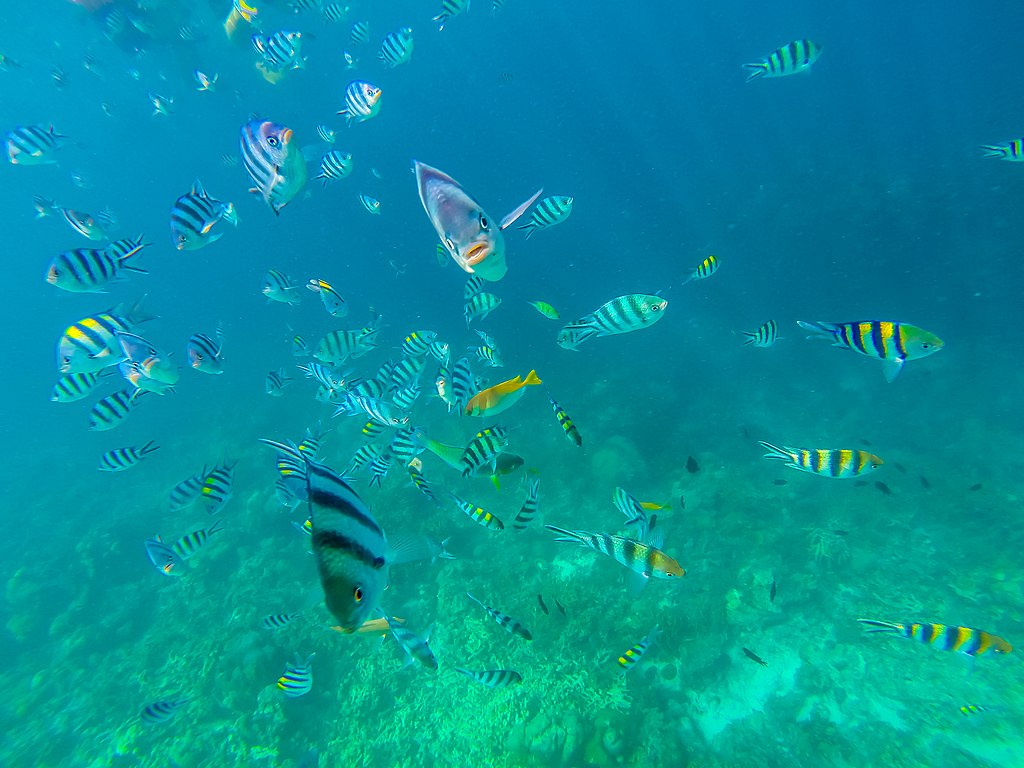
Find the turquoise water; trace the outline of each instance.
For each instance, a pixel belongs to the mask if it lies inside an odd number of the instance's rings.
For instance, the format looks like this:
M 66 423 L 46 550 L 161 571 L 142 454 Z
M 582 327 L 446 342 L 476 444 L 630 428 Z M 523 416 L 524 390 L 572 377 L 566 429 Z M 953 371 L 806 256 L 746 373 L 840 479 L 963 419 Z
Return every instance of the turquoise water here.
M 1018 235 L 1022 165 L 982 158 L 980 149 L 1024 134 L 1015 63 L 1020 12 L 994 5 L 954 11 L 920 3 L 759 6 L 728 2 L 710 10 L 508 0 L 494 18 L 482 0 L 437 31 L 438 2 L 353 3 L 346 22 L 328 24 L 315 9 L 296 15 L 283 3 L 257 2 L 262 30 L 302 29 L 308 64 L 273 86 L 258 74 L 247 28 L 229 43 L 221 26 L 231 4 L 111 3 L 91 11 L 63 1 L 0 7 L 0 53 L 21 65 L 0 72 L 0 127 L 52 123 L 69 138 L 51 165 L 2 167 L 9 366 L 3 379 L 8 470 L 0 545 L 3 766 L 616 765 L 651 766 L 1020 766 L 1024 708 L 1019 653 L 972 658 L 862 629 L 857 618 L 977 627 L 1018 645 L 1023 637 L 1017 445 L 1021 434 Z M 383 318 L 379 348 L 351 365 L 369 379 L 414 329 L 433 329 L 458 358 L 479 339 L 463 323 L 464 271 L 435 261 L 436 240 L 408 170 L 414 158 L 447 171 L 497 220 L 536 190 L 575 197 L 570 218 L 529 238 L 507 230 L 509 276 L 487 287 L 503 304 L 481 324 L 500 343 L 505 368 L 473 367 L 491 385 L 535 369 L 584 436 L 581 450 L 565 439 L 539 386 L 496 420 L 513 428 L 510 447 L 526 464 L 495 487 L 485 478 L 464 479 L 428 451 L 421 456 L 430 484 L 469 499 L 505 521 L 505 531 L 485 530 L 451 506 L 434 507 L 395 465 L 379 489 L 360 473 L 353 484 L 389 536 L 424 534 L 456 557 L 394 566 L 382 606 L 429 640 L 440 668 L 407 667 L 393 639 L 333 633 L 307 540 L 275 498 L 273 454 L 257 438 L 298 439 L 319 420 L 331 425 L 320 459 L 340 472 L 363 441 L 358 418 L 335 418 L 295 366 L 289 342 Z M 88 432 L 88 408 L 123 385 L 116 373 L 85 401 L 51 404 L 56 342 L 70 323 L 142 295 L 157 318 L 138 330 L 183 368 L 173 395 L 149 395 L 117 430 Z M 252 111 L 292 127 L 300 146 L 320 145 L 315 126 L 331 125 L 356 165 L 350 178 L 307 189 L 277 217 L 248 190 L 246 171 L 222 163 Z M 54 216 L 35 220 L 34 194 L 94 215 L 107 205 L 118 214 L 117 238 L 146 233 L 139 274 L 102 295 L 63 293 L 42 279 L 54 255 L 91 244 Z M 624 568 L 594 551 L 555 541 L 542 524 L 627 535 L 610 496 L 617 485 L 656 505 L 666 551 L 687 570 L 682 580 L 654 580 L 637 594 Z M 907 321 L 940 335 L 946 346 L 886 384 L 879 362 L 805 338 L 796 320 Z M 660 292 L 670 302 L 662 321 L 632 334 L 589 340 L 573 353 L 554 344 L 560 327 L 619 295 Z M 241 222 L 203 250 L 176 252 L 166 224 L 172 204 L 198 178 L 214 198 L 235 203 Z M 870 450 L 886 463 L 859 481 L 815 477 L 762 458 L 758 440 L 801 447 Z M 233 498 L 215 519 L 198 506 L 170 513 L 166 494 L 183 478 L 225 460 L 237 461 Z M 337 321 L 304 289 L 299 307 L 268 303 L 258 289 L 269 268 L 335 284 L 352 313 Z M 492 421 L 453 417 L 434 394 L 431 358 L 412 420 L 436 440 L 461 446 Z M 745 83 L 741 65 L 804 36 L 824 47 L 810 74 Z M 182 577 L 165 577 L 147 560 L 142 541 L 158 533 L 170 540 L 223 520 Z M 352 78 L 382 86 L 381 114 L 350 129 L 335 114 Z M 185 340 L 223 324 L 225 373 L 209 377 L 188 369 Z M 386 71 L 376 57 L 381 37 L 405 24 L 415 31 L 412 62 Z M 314 653 L 312 691 L 290 700 L 276 686 L 289 658 Z M 124 473 L 97 472 L 103 452 L 156 440 L 161 450 Z M 510 529 L 532 477 L 540 477 L 540 518 L 521 534 Z M 531 642 L 508 634 L 464 595 L 468 591 L 529 627 Z M 521 685 L 490 690 L 455 669 L 516 669 Z M 143 725 L 142 708 L 181 695 L 192 699 L 167 723 Z M 742 347 L 742 334 L 774 318 L 782 338 L 769 349 Z M 615 659 L 657 626 L 660 636 L 625 676 Z M 264 394 L 266 372 L 284 367 L 295 379 L 278 399 Z M 712 252 L 723 265 L 711 278 L 679 285 Z M 302 617 L 276 632 L 262 629 L 264 615 L 300 611 Z M 148 91 L 175 98 L 172 115 L 152 117 Z M 191 71 L 220 74 L 215 93 L 196 92 Z M 348 29 L 356 19 L 370 22 L 369 42 L 353 46 Z M 556 306 L 562 320 L 546 320 L 526 303 L 539 298 Z M 381 200 L 380 217 L 361 208 L 359 193 Z M 128 17 L 127 28 L 107 35 L 114 11 Z M 343 49 L 360 59 L 346 71 Z

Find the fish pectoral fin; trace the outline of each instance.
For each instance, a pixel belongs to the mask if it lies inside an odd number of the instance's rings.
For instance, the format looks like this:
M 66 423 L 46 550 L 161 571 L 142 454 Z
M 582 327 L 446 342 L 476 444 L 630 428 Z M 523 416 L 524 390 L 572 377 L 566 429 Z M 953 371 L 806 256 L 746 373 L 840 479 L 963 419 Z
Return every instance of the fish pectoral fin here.
M 898 376 L 902 370 L 905 360 L 900 358 L 895 360 L 885 361 L 883 370 L 887 382 L 892 383 Z
M 502 231 L 507 228 L 524 214 L 543 192 L 543 188 L 541 188 L 531 197 L 503 218 L 499 227 Z

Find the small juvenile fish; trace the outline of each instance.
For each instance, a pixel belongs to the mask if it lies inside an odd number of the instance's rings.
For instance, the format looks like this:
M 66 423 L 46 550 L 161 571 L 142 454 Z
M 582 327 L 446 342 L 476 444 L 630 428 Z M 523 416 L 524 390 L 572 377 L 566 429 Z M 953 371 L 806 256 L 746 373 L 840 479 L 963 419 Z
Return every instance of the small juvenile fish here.
M 556 606 L 560 612 L 563 616 L 567 614 L 566 613 L 565 609 L 557 599 L 555 599 L 555 602 Z
M 539 478 L 534 477 L 530 479 L 529 492 L 527 498 L 513 522 L 513 529 L 518 532 L 525 530 L 529 524 L 536 516 L 539 504 Z
M 146 725 L 154 725 L 166 722 L 173 718 L 184 705 L 192 700 L 188 696 L 178 698 L 158 701 L 150 704 L 145 707 L 140 714 L 141 721 Z
M 874 485 L 881 492 L 886 496 L 889 496 L 893 495 L 891 490 L 884 482 L 880 481 L 876 481 Z
M 271 614 L 262 618 L 261 623 L 263 627 L 268 630 L 275 630 L 280 629 L 290 624 L 301 616 L 301 612 L 287 613 Z
M 352 43 L 357 45 L 365 42 L 368 40 L 369 32 L 369 23 L 365 21 L 357 21 L 352 25 L 350 33 L 350 39 Z
M 276 371 L 271 371 L 267 374 L 265 382 L 265 393 L 273 397 L 279 397 L 283 394 L 283 390 L 286 385 L 292 381 L 291 377 L 286 376 L 283 368 Z
M 541 609 L 546 616 L 549 612 L 541 594 L 537 594 L 537 598 Z
M 394 68 L 410 61 L 414 46 L 413 33 L 411 27 L 404 27 L 396 32 L 389 32 L 382 41 L 379 56 L 386 68 Z
M 461 499 L 453 493 L 448 492 L 448 495 L 452 502 L 462 511 L 477 523 L 485 527 L 500 530 L 504 530 L 504 525 L 500 519 L 472 503 Z
M 699 472 L 700 468 L 696 460 L 692 456 L 688 456 L 686 463 L 686 468 L 689 473 L 693 474 Z
M 757 663 L 767 668 L 768 663 L 750 650 L 744 647 L 742 649 L 744 653 L 748 658 Z
M 474 671 L 464 668 L 457 668 L 456 671 L 463 673 L 477 682 L 487 687 L 491 688 L 504 687 L 522 682 L 522 678 L 521 674 L 513 670 L 494 670 Z M 445 2 L 451 2 L 451 0 L 445 0 Z
M 981 148 L 986 151 L 983 157 L 988 158 L 996 158 L 1013 162 L 1024 162 L 1024 139 L 1019 138 L 997 145 L 983 145 Z
M 323 156 L 320 163 L 320 173 L 313 179 L 322 179 L 324 189 L 330 180 L 342 180 L 352 173 L 353 165 L 353 159 L 351 153 L 333 150 Z
M 360 194 L 358 197 L 359 201 L 368 212 L 375 215 L 380 215 L 381 211 L 381 205 L 380 201 L 366 194 Z
M 617 662 L 623 670 L 624 673 L 629 671 L 640 661 L 656 638 L 658 633 L 658 626 L 656 625 L 645 638 L 628 649 L 624 653 L 617 657 Z
M 977 491 L 982 489 L 982 483 L 979 482 L 969 487 L 968 491 Z
M 988 711 L 988 708 L 980 705 L 970 704 L 959 707 L 959 711 L 966 717 Z
M 517 620 L 506 614 L 502 613 L 491 607 L 485 604 L 467 591 L 467 596 L 473 601 L 480 605 L 495 622 L 512 634 L 519 636 L 526 640 L 532 640 L 532 636 L 528 629 Z
M 345 116 L 348 127 L 375 118 L 380 112 L 382 89 L 366 81 L 353 81 L 348 84 L 345 94 L 345 106 L 336 113 Z
M 306 287 L 309 290 L 319 294 L 325 309 L 332 316 L 338 318 L 345 318 L 348 314 L 348 310 L 347 305 L 344 299 L 336 289 L 330 284 L 323 280 L 314 278 L 310 280 Z
M 769 320 L 753 332 L 742 332 L 745 338 L 744 345 L 751 345 L 764 348 L 773 346 L 778 339 L 778 324 L 773 320 Z
M 929 481 L 925 476 L 921 475 L 919 479 L 923 488 L 928 489 L 932 486 Z
M 773 481 L 773 485 L 779 486 L 783 486 L 788 484 L 788 482 L 784 479 L 779 478 L 774 480 Z
M 204 333 L 193 334 L 189 339 L 186 345 L 186 353 L 190 366 L 195 370 L 206 374 L 217 375 L 223 373 L 223 334 L 218 332 L 216 341 Z
M 774 576 L 773 576 L 770 588 L 770 602 L 774 602 L 777 592 L 776 580 Z
M 527 223 L 517 228 L 521 230 L 526 230 L 526 240 L 537 230 L 549 228 L 565 221 L 571 213 L 573 204 L 573 198 L 568 196 L 549 196 L 537 202 L 531 217 Z
M 565 435 L 568 440 L 578 447 L 582 447 L 583 439 L 581 434 L 567 413 L 552 396 L 548 391 L 549 400 L 555 416 Z
M 897 462 L 893 462 L 893 467 L 900 472 L 904 474 L 906 473 L 906 470 L 904 466 Z
M 537 300 L 527 302 L 542 315 L 549 319 L 556 320 L 560 318 L 559 312 L 550 304 L 546 302 Z
M 193 70 L 193 77 L 197 84 L 197 90 L 201 91 L 214 92 L 219 75 L 215 73 L 211 78 L 209 76 L 197 69 Z
M 773 51 L 761 61 L 757 62 L 744 64 L 743 68 L 749 71 L 747 82 L 761 77 L 766 78 L 777 78 L 807 72 L 814 63 L 821 55 L 822 47 L 809 40 L 795 40 Z
M 104 453 L 100 460 L 99 469 L 103 471 L 115 472 L 122 471 L 134 466 L 144 459 L 148 454 L 157 450 L 160 446 L 153 445 L 154 441 L 150 441 L 140 449 L 133 447 L 118 448 Z
M 683 286 L 695 280 L 701 280 L 709 278 L 719 270 L 720 266 L 720 259 L 715 255 L 708 255 L 700 264 L 695 267 L 687 278 L 683 283 Z
M 419 662 L 429 669 L 438 670 L 438 662 L 429 644 L 429 638 L 432 631 L 432 626 L 422 637 L 411 631 L 401 626 L 397 621 L 393 622 L 390 618 L 384 616 L 391 635 L 399 645 L 406 657 L 404 667 L 411 665 L 414 660 Z
M 171 546 L 176 554 L 184 560 L 190 559 L 206 542 L 210 536 L 219 531 L 224 530 L 220 527 L 221 521 L 217 520 L 213 525 L 203 529 L 199 529 L 183 536 Z
M 213 515 L 220 511 L 233 496 L 233 482 L 235 462 L 223 462 L 218 465 L 204 478 L 202 487 L 199 496 L 209 514 Z
M 145 540 L 144 544 L 147 555 L 153 565 L 163 574 L 169 576 L 181 576 L 183 571 L 188 568 L 186 563 L 172 548 L 162 541 L 158 534 L 155 538 Z
M 303 661 L 300 656 L 296 655 L 293 660 L 287 664 L 285 673 L 277 682 L 277 686 L 288 698 L 295 698 L 305 695 L 311 690 L 313 682 L 312 663 L 316 653 L 312 653 Z

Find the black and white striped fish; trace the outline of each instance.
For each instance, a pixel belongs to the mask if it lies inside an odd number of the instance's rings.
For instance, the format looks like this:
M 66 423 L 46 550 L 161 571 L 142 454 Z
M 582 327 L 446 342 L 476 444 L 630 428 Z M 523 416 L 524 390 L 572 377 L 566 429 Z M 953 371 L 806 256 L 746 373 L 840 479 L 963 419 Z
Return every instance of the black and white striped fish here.
M 472 296 L 464 305 L 464 315 L 466 322 L 468 328 L 472 321 L 478 318 L 482 320 L 486 318 L 490 313 L 500 305 L 502 300 L 493 294 L 481 291 Z
M 265 393 L 273 397 L 278 397 L 282 396 L 284 387 L 293 380 L 292 378 L 286 375 L 284 369 L 282 368 L 275 371 L 268 372 L 265 381 Z
M 442 31 L 449 19 L 469 10 L 470 4 L 470 0 L 442 0 L 441 7 L 441 12 L 432 20 L 439 23 L 439 31 Z
M 314 179 L 323 179 L 323 188 L 326 188 L 328 181 L 333 180 L 341 180 L 348 176 L 352 171 L 353 166 L 352 155 L 347 152 L 343 152 L 339 150 L 332 150 L 323 156 L 320 163 L 320 173 Z
M 527 240 L 537 230 L 549 228 L 565 221 L 572 211 L 573 201 L 572 196 L 549 196 L 537 202 L 530 219 L 527 223 L 517 228 L 525 231 Z
M 206 542 L 211 535 L 222 530 L 221 525 L 221 521 L 218 520 L 212 525 L 206 528 L 196 530 L 184 535 L 171 546 L 177 555 L 185 560 L 190 559 Z
M 237 462 L 222 462 L 213 469 L 204 479 L 199 497 L 209 515 L 219 513 L 233 496 L 233 490 L 234 468 Z
M 98 468 L 102 471 L 116 472 L 128 469 L 138 464 L 149 454 L 157 450 L 159 446 L 154 445 L 154 441 L 151 441 L 141 448 L 127 447 L 115 449 L 104 453 L 101 457 Z
M 369 484 L 372 488 L 375 484 L 379 489 L 394 463 L 394 459 L 389 449 L 385 450 L 372 459 L 368 465 L 370 476 Z
M 198 372 L 215 375 L 224 373 L 222 356 L 223 346 L 223 335 L 218 328 L 216 341 L 204 333 L 193 334 L 189 339 L 186 345 L 186 353 L 190 366 Z
M 411 410 L 423 390 L 417 381 L 395 391 L 392 396 L 392 403 L 401 411 L 407 412 Z
M 155 568 L 166 576 L 181 576 L 188 567 L 187 563 L 169 546 L 158 536 L 145 540 L 144 545 L 147 556 Z
M 508 447 L 509 430 L 504 427 L 495 425 L 481 430 L 473 437 L 464 450 L 459 462 L 463 477 L 467 477 L 475 473 L 483 467 L 493 463 L 496 457 Z
M 532 640 L 532 636 L 530 632 L 522 623 L 508 615 L 500 612 L 484 603 L 467 591 L 467 596 L 483 608 L 488 614 L 500 626 L 509 632 L 526 640 Z
M 559 535 L 558 542 L 575 542 L 608 556 L 621 565 L 647 579 L 652 578 L 669 579 L 685 576 L 685 571 L 676 560 L 661 550 L 657 546 L 621 536 L 577 530 L 569 530 L 550 525 L 544 526 Z
M 452 502 L 464 513 L 481 526 L 498 530 L 504 530 L 504 523 L 498 518 L 489 512 L 471 502 L 467 501 L 448 491 L 447 495 Z
M 1024 138 L 1019 138 L 1001 144 L 993 145 L 983 145 L 981 148 L 986 151 L 983 157 L 990 158 L 996 158 L 1014 162 L 1020 162 L 1024 161 Z
M 276 215 L 295 198 L 306 182 L 307 176 L 305 161 L 299 148 L 293 144 L 293 131 L 286 126 L 256 118 L 243 125 L 240 132 L 240 151 L 244 167 L 255 185 L 249 190 L 263 199 Z
M 332 365 L 341 365 L 350 357 L 357 358 L 366 354 L 377 346 L 376 339 L 378 331 L 374 330 L 369 332 L 362 330 L 340 330 L 329 332 L 318 343 L 313 351 L 314 357 L 322 362 Z
M 91 393 L 99 385 L 104 374 L 100 372 L 91 372 L 87 373 L 73 373 L 62 376 L 55 385 L 50 398 L 52 402 L 70 403 L 83 399 Z
M 581 434 L 566 411 L 562 407 L 548 392 L 549 401 L 552 407 L 555 416 L 565 435 L 572 443 L 578 447 L 582 447 L 583 439 Z
M 409 61 L 413 52 L 414 43 L 412 29 L 408 27 L 403 27 L 397 31 L 388 33 L 382 41 L 379 56 L 387 68 L 393 68 Z
M 421 459 L 417 457 L 411 460 L 407 465 L 407 470 L 415 487 L 436 505 L 440 506 L 440 502 L 437 498 L 422 471 L 423 463 Z
M 352 24 L 350 35 L 350 40 L 355 45 L 361 44 L 367 41 L 369 36 L 369 23 L 365 21 L 358 21 Z
M 753 332 L 742 332 L 745 338 L 744 345 L 752 345 L 758 347 L 772 347 L 778 339 L 778 324 L 773 320 L 769 320 Z
M 251 40 L 253 47 L 262 57 L 262 63 L 266 71 L 273 73 L 281 73 L 291 69 L 298 69 L 306 66 L 306 58 L 301 55 L 302 41 L 302 32 L 282 30 L 265 37 L 259 34 L 252 35 Z
M 564 348 L 574 350 L 587 339 L 631 332 L 653 325 L 664 316 L 668 301 L 656 295 L 630 294 L 613 299 L 589 314 L 567 324 L 560 333 L 556 342 Z
M 382 399 L 360 395 L 350 390 L 333 415 L 362 413 L 379 423 L 394 428 L 399 428 L 407 424 L 409 420 L 409 415 L 393 406 L 388 402 Z
M 496 349 L 486 345 L 481 345 L 468 348 L 476 355 L 477 359 L 485 363 L 491 367 L 503 367 L 504 365 L 500 352 Z
M 523 678 L 517 671 L 504 669 L 494 670 L 472 671 L 468 669 L 456 667 L 457 671 L 466 675 L 475 681 L 487 687 L 492 688 L 504 687 L 515 684 L 521 683 Z
M 301 616 L 301 612 L 271 614 L 262 618 L 261 623 L 264 629 L 275 630 L 280 629 L 292 623 Z
M 637 538 L 642 541 L 647 540 L 650 529 L 650 522 L 648 518 L 647 511 L 635 497 L 623 488 L 617 486 L 613 491 L 612 502 L 616 509 L 623 513 L 626 519 L 625 526 L 636 526 L 639 533 Z
M 349 83 L 345 92 L 345 106 L 336 113 L 340 115 L 344 115 L 349 126 L 371 119 L 379 113 L 380 107 L 381 89 L 368 82 L 356 80 Z
M 125 389 L 100 399 L 91 409 L 89 419 L 91 431 L 106 431 L 114 428 L 122 424 L 135 406 L 142 392 L 134 389 Z
M 426 360 L 422 357 L 406 357 L 396 363 L 389 373 L 387 379 L 392 388 L 401 388 L 417 383 L 426 365 Z
M 212 231 L 213 226 L 223 219 L 238 225 L 232 203 L 224 203 L 209 196 L 200 181 L 196 179 L 188 193 L 179 197 L 171 208 L 170 221 L 172 240 L 177 250 L 196 250 L 217 241 L 224 233 Z
M 528 495 L 512 524 L 513 529 L 518 532 L 526 529 L 536 516 L 539 506 L 539 478 L 530 478 Z
M 60 207 L 58 211 L 61 217 L 72 229 L 90 240 L 96 241 L 108 239 L 106 232 L 91 214 L 64 207 Z
M 461 415 L 464 411 L 469 401 L 476 391 L 472 370 L 468 358 L 464 357 L 457 361 L 450 374 L 450 410 L 455 410 Z
M 270 269 L 264 276 L 261 288 L 261 292 L 268 300 L 293 305 L 300 304 L 301 296 L 297 286 L 287 274 L 275 269 Z
M 298 655 L 286 665 L 286 672 L 277 680 L 277 686 L 288 698 L 297 698 L 310 692 L 313 682 L 312 661 L 316 653 L 312 653 L 304 660 Z
M 207 469 L 205 466 L 201 472 L 185 479 L 174 486 L 169 494 L 170 511 L 177 512 L 186 509 L 200 496 L 207 473 Z
M 148 705 L 141 711 L 140 716 L 141 721 L 146 725 L 155 725 L 165 723 L 174 717 L 181 708 L 192 700 L 190 697 L 180 697 L 178 698 L 158 701 Z
M 26 126 L 18 126 L 7 133 L 5 137 L 6 150 L 9 162 L 16 165 L 32 165 L 53 163 L 57 162 L 54 153 L 61 147 L 63 142 L 67 137 L 56 132 L 53 124 L 47 128 L 37 124 Z
M 336 131 L 325 124 L 318 124 L 315 129 L 317 134 L 322 140 L 328 144 L 334 144 L 336 139 Z
M 777 78 L 807 72 L 820 56 L 822 51 L 822 47 L 809 40 L 796 40 L 772 52 L 760 62 L 743 64 L 743 68 L 749 71 L 747 82 L 760 78 Z
M 348 6 L 343 6 L 337 2 L 332 2 L 323 7 L 323 15 L 324 19 L 333 23 L 337 23 L 342 21 L 346 18 L 348 11 Z
M 437 339 L 437 333 L 430 330 L 414 330 L 407 335 L 404 339 L 401 348 L 404 355 L 411 357 L 420 357 L 425 356 L 430 349 L 430 345 Z

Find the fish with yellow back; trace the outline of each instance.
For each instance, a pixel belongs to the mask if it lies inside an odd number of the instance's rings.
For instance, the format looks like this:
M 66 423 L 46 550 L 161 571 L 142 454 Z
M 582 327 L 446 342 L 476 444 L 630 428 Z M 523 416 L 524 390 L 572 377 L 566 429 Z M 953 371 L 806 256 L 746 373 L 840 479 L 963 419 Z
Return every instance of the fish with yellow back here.
M 543 382 L 537 375 L 535 370 L 531 370 L 523 380 L 522 375 L 498 384 L 480 392 L 470 399 L 465 408 L 465 414 L 472 416 L 492 416 L 502 412 L 511 407 L 525 394 L 527 386 L 539 385 Z

